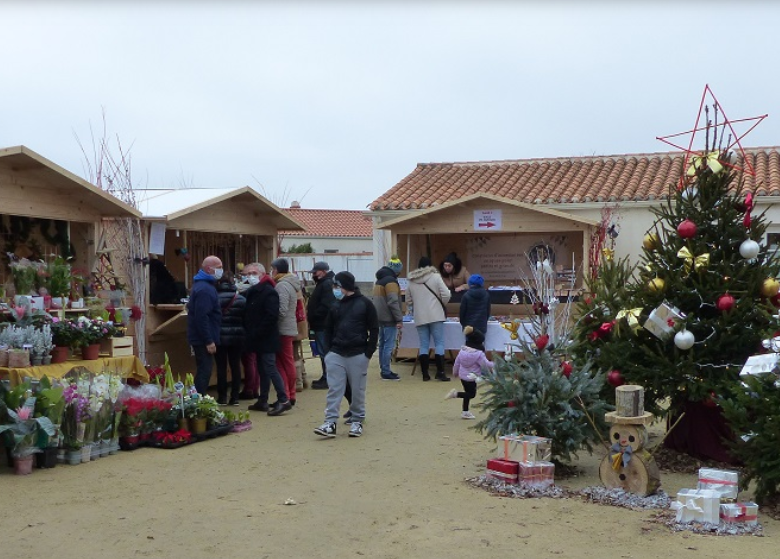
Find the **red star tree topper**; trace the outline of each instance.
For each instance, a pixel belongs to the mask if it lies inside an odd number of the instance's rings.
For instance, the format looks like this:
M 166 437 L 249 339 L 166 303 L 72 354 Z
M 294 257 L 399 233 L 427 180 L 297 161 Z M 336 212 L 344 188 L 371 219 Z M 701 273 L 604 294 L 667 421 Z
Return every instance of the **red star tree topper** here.
M 744 152 L 741 140 L 765 119 L 768 114 L 735 120 L 729 120 L 722 107 L 709 86 L 705 85 L 693 130 L 665 136 L 657 137 L 657 139 L 677 149 L 684 151 L 686 155 L 683 168 L 683 175 L 680 179 L 679 188 L 685 186 L 687 177 L 685 173 L 694 158 L 706 159 L 709 153 L 716 151 L 720 153 L 729 151 L 736 148 L 739 156 L 737 162 L 741 161 L 744 167 L 737 165 L 735 161 L 726 162 L 721 160 L 720 162 L 733 169 L 755 176 L 755 171 Z M 704 150 L 700 151 L 693 148 L 696 134 L 702 130 L 707 134 Z M 689 136 L 687 148 L 675 143 L 678 138 Z M 709 106 L 713 107 L 714 121 L 709 120 Z M 712 145 L 708 145 L 710 140 L 708 131 L 713 131 Z M 740 134 L 736 132 L 735 125 L 744 131 Z

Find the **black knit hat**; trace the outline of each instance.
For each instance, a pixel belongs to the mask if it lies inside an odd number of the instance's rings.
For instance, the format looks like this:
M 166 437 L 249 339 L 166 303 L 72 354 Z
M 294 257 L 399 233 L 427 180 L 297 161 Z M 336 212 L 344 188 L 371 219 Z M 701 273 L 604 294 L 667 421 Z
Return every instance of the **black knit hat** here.
M 289 273 L 289 265 L 287 260 L 283 258 L 277 258 L 271 262 L 271 267 L 275 269 L 279 273 Z
M 430 258 L 426 256 L 424 256 L 419 259 L 418 266 L 418 268 L 422 268 L 426 267 L 431 266 L 432 263 Z
M 476 329 L 471 326 L 466 326 L 463 332 L 465 336 L 466 340 L 465 345 L 471 348 L 478 349 L 482 350 L 484 346 L 485 337 L 483 333 L 477 329 Z
M 348 291 L 354 292 L 356 289 L 355 279 L 354 275 L 347 271 L 343 271 L 336 274 L 334 278 L 334 285 L 341 287 Z

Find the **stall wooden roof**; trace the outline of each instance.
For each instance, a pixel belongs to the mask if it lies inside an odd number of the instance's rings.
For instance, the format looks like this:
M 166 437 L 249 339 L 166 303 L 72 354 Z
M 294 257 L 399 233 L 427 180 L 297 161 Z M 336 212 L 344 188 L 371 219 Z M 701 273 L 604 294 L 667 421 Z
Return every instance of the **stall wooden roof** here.
M 0 148 L 0 211 L 5 214 L 70 221 L 94 222 L 106 217 L 140 217 L 141 213 L 133 207 L 85 180 L 59 166 L 24 146 Z
M 147 220 L 164 220 L 168 228 L 225 233 L 266 235 L 275 234 L 279 230 L 304 230 L 304 226 L 249 186 L 232 189 L 205 188 L 171 189 L 149 189 L 138 192 L 139 206 Z
M 547 231 L 566 223 L 579 230 L 597 226 L 599 222 L 549 208 L 488 194 L 477 193 L 444 203 L 428 209 L 418 211 L 378 224 L 376 229 L 390 229 L 403 233 L 474 233 L 471 211 L 478 209 L 491 209 L 497 205 L 507 207 L 514 213 L 513 219 L 504 218 L 502 229 L 490 233 L 525 232 Z M 462 213 L 465 208 L 467 214 L 460 219 L 454 219 L 455 214 Z

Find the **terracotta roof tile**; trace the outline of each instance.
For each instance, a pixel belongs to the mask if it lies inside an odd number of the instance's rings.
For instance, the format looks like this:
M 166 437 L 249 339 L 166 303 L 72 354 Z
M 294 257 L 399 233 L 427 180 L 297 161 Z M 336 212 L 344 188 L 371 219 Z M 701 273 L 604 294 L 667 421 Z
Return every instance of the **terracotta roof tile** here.
M 373 227 L 371 218 L 364 215 L 363 210 L 338 210 L 316 209 L 288 208 L 283 210 L 306 227 L 306 231 L 283 231 L 284 236 L 299 237 L 373 237 Z
M 371 203 L 370 210 L 421 208 L 429 207 L 477 193 L 491 194 L 528 203 L 553 203 L 657 200 L 665 197 L 670 186 L 677 184 L 685 155 L 681 151 L 660 153 L 475 162 L 418 164 L 413 172 Z M 755 169 L 757 177 L 744 176 L 745 187 L 760 195 L 780 196 L 780 147 L 745 148 L 746 156 Z

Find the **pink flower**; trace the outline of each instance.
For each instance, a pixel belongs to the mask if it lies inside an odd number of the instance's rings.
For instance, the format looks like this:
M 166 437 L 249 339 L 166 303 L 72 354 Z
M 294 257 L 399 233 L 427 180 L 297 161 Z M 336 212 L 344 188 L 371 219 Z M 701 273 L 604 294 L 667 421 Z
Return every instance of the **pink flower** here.
M 16 410 L 16 412 L 19 419 L 19 420 L 24 421 L 30 419 L 33 410 L 31 408 L 27 407 L 21 407 Z

